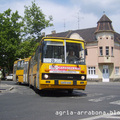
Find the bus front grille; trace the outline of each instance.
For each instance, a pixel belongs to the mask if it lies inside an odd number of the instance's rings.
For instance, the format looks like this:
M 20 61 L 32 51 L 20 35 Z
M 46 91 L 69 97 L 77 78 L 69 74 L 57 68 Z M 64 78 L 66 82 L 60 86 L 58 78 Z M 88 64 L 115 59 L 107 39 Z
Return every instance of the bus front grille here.
M 42 79 L 47 79 L 43 76 L 48 75 L 48 79 L 51 80 L 81 80 L 81 76 L 85 76 L 85 81 L 86 79 L 86 75 L 82 74 L 63 74 L 49 73 L 43 73 L 42 75 Z

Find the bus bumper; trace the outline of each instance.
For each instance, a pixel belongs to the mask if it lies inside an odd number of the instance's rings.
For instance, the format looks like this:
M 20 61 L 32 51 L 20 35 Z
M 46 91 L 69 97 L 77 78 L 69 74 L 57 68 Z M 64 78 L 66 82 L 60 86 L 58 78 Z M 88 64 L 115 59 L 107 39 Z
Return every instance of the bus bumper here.
M 67 80 L 41 80 L 40 85 L 40 90 L 45 89 L 74 89 L 85 90 L 86 84 L 87 86 L 87 81 L 79 81 L 75 80 L 77 81 L 69 80 L 65 81 Z

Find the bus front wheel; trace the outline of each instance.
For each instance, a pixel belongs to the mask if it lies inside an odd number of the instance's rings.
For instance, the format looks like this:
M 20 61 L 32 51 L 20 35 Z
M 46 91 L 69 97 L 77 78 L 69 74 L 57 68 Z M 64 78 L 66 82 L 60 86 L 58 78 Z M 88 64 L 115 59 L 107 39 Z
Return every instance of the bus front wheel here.
M 73 89 L 69 89 L 68 92 L 68 94 L 72 94 L 73 93 Z
M 37 93 L 39 93 L 39 91 L 36 86 L 36 77 L 34 80 L 34 91 Z

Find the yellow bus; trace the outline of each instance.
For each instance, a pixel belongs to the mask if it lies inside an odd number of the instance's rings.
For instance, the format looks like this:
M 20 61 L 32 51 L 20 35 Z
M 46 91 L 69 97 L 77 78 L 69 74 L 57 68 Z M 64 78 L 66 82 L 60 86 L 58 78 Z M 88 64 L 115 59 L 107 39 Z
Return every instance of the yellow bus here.
M 24 61 L 24 70 L 23 79 L 23 83 L 27 83 L 28 84 L 29 83 L 28 79 L 29 71 L 29 62 L 31 57 L 27 58 L 25 58 Z
M 13 81 L 16 81 L 16 76 L 17 64 L 17 59 L 14 63 L 13 68 Z
M 14 62 L 14 81 L 15 81 L 19 84 L 23 83 L 27 83 L 28 85 L 28 72 L 29 62 L 30 58 L 24 58 L 26 59 L 21 59 Z M 16 70 L 16 71 L 15 72 L 15 70 Z
M 86 85 L 87 85 L 86 77 L 87 69 L 86 71 L 85 57 L 85 53 L 84 40 L 74 39 L 65 38 L 57 37 L 44 37 L 41 41 L 33 56 L 32 56 L 30 60 L 29 75 L 29 84 L 30 86 L 34 86 L 35 90 L 54 89 L 62 89 L 66 90 L 70 93 L 74 92 L 73 91 L 73 89 L 76 89 L 85 90 Z

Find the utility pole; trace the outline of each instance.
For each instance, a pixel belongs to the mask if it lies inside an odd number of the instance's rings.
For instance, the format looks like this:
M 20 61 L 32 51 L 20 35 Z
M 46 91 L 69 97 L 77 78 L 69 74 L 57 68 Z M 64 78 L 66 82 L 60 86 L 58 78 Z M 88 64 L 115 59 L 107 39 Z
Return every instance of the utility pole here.
M 79 15 L 79 11 L 78 14 L 78 18 L 77 16 L 78 20 L 78 30 L 80 27 L 80 20 L 83 19 L 84 19 L 84 17 L 80 17 Z
M 105 11 L 103 11 L 103 14 L 105 14 Z
M 79 15 L 79 11 L 78 14 L 78 30 L 79 28 L 79 24 L 80 20 Z
M 64 30 L 65 32 L 66 23 L 65 22 L 65 18 L 64 20 Z

